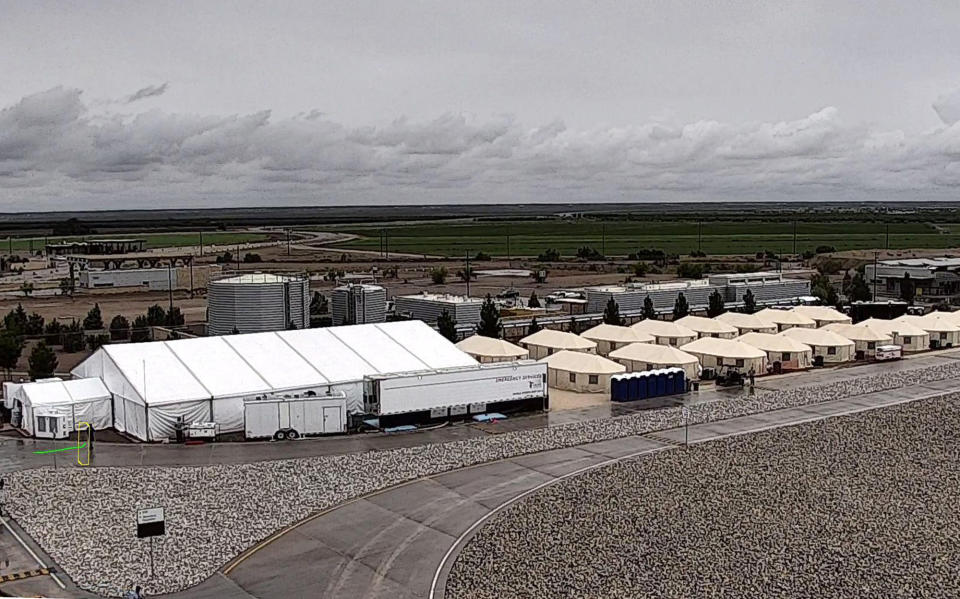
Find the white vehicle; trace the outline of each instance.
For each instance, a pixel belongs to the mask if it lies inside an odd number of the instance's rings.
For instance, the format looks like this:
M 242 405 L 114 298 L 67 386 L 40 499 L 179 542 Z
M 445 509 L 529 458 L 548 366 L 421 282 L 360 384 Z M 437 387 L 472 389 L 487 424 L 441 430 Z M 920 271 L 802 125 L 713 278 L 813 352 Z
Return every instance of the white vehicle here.
M 247 439 L 296 439 L 303 436 L 344 433 L 346 429 L 347 415 L 345 394 L 340 393 L 331 395 L 269 396 L 244 401 L 244 430 Z
M 875 359 L 878 361 L 885 361 L 901 359 L 902 357 L 902 347 L 897 345 L 880 345 L 876 347 L 875 354 Z

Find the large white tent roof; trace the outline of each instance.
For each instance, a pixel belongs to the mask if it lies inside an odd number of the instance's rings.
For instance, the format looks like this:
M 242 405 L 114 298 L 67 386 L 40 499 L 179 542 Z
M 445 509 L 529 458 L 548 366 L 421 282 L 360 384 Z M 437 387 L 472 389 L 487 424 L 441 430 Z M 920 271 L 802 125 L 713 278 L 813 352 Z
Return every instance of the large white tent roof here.
M 680 350 L 694 354 L 701 354 L 736 359 L 754 359 L 766 357 L 766 353 L 754 346 L 732 339 L 705 337 L 681 346 Z
M 589 350 L 595 348 L 597 344 L 589 339 L 585 339 L 577 335 L 572 333 L 548 329 L 542 329 L 521 339 L 519 343 L 559 349 L 582 350 Z
M 836 333 L 844 337 L 855 341 L 866 342 L 889 343 L 893 341 L 890 335 L 870 327 L 859 324 L 832 323 L 824 326 L 822 328 Z
M 793 310 L 787 310 L 766 308 L 754 313 L 756 317 L 766 322 L 779 325 L 782 324 L 787 325 L 798 326 L 815 327 L 816 323 L 815 320 Z
M 573 351 L 563 350 L 542 359 L 538 361 L 547 364 L 549 368 L 577 373 L 590 374 L 609 374 L 622 373 L 627 370 L 623 365 L 616 362 L 595 354 Z
M 677 319 L 676 323 L 680 325 L 701 333 L 712 334 L 737 334 L 740 330 L 729 324 L 716 319 L 690 315 Z
M 854 346 L 854 342 L 829 330 L 822 329 L 812 329 L 796 327 L 785 330 L 779 335 L 790 337 L 807 345 L 814 346 L 833 347 Z
M 682 325 L 673 322 L 654 319 L 646 319 L 631 325 L 634 330 L 658 337 L 669 337 L 680 338 L 689 337 L 696 338 L 698 333 Z
M 421 320 L 396 322 L 140 343 L 107 344 L 73 370 L 74 376 L 100 376 L 105 358 L 113 362 L 125 382 L 144 402 L 151 405 L 288 390 L 319 385 L 360 381 L 365 376 L 370 375 L 478 365 L 477 361 L 458 349 Z
M 456 346 L 461 350 L 473 355 L 479 355 L 488 357 L 507 358 L 524 358 L 529 356 L 529 351 L 504 340 L 478 335 L 473 335 L 457 343 Z
M 76 379 L 64 381 L 54 381 L 25 383 L 19 386 L 18 393 L 21 400 L 35 407 L 43 405 L 61 405 L 109 399 L 111 395 L 100 379 L 92 378 L 88 379 Z
M 790 337 L 776 334 L 763 333 L 757 332 L 749 332 L 735 339 L 764 351 L 800 353 L 813 351 L 811 347 L 801 342 Z
M 635 343 L 610 352 L 609 357 L 619 359 L 656 364 L 684 364 L 699 363 L 698 358 L 674 347 L 665 345 L 641 343 Z
M 655 340 L 653 336 L 636 330 L 630 327 L 601 323 L 580 334 L 581 337 L 595 341 L 603 341 L 623 343 L 650 342 Z

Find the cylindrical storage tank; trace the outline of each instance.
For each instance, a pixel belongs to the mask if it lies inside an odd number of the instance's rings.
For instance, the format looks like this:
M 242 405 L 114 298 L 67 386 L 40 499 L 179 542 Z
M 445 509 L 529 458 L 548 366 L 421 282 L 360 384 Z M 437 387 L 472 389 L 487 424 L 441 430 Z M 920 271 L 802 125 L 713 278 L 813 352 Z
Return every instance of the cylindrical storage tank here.
M 280 275 L 268 273 L 249 273 L 223 278 L 208 282 L 208 334 L 213 335 L 226 335 L 234 332 L 245 333 L 284 330 L 290 328 L 304 329 L 309 327 L 309 311 L 310 301 L 309 278 L 301 275 Z

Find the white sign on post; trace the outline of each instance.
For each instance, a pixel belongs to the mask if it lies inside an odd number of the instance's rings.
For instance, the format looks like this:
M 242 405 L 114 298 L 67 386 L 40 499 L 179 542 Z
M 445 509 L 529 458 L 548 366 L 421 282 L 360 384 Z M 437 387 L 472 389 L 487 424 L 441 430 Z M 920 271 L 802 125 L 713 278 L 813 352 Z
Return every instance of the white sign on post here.
M 138 510 L 137 519 L 137 537 L 142 538 L 156 536 L 161 536 L 165 534 L 165 526 L 164 511 L 161 506 L 160 508 L 151 508 Z
M 685 407 L 682 407 L 682 416 L 684 420 L 685 421 L 689 421 L 690 416 L 690 412 L 689 408 Z

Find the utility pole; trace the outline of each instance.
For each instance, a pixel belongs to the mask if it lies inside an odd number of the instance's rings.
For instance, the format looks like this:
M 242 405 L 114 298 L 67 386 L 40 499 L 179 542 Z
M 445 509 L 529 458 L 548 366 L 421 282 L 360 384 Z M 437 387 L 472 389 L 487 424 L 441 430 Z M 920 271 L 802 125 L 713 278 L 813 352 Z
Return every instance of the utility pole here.
M 793 254 L 796 255 L 797 253 L 797 222 L 795 219 L 793 222 Z
M 203 243 L 203 232 L 201 229 L 199 232 L 199 245 L 200 255 L 202 258 L 204 254 Z
M 606 257 L 605 244 L 605 223 L 602 223 L 601 226 L 602 245 L 601 254 Z
M 885 249 L 889 250 L 890 247 L 889 242 L 889 231 L 890 227 L 889 223 L 886 223 L 885 240 Z
M 290 230 L 288 227 L 286 230 L 287 254 L 288 258 L 291 254 L 291 241 Z
M 384 237 L 385 259 L 389 261 L 389 233 L 388 231 L 384 231 Z
M 698 221 L 697 225 L 698 243 L 698 248 L 697 246 L 698 253 L 702 251 L 702 221 Z
M 168 260 L 168 287 L 169 307 L 169 311 L 172 311 L 173 307 L 173 293 L 172 270 L 172 266 L 173 260 L 172 258 Z
M 470 281 L 471 277 L 470 266 L 470 255 L 469 257 L 470 250 L 468 249 L 466 253 L 465 259 L 466 267 L 465 273 L 466 283 L 466 296 L 469 297 L 470 295 Z
M 879 252 L 874 250 L 874 260 L 873 283 L 873 301 L 876 302 L 877 296 L 877 283 L 878 275 L 877 277 L 878 256 Z

